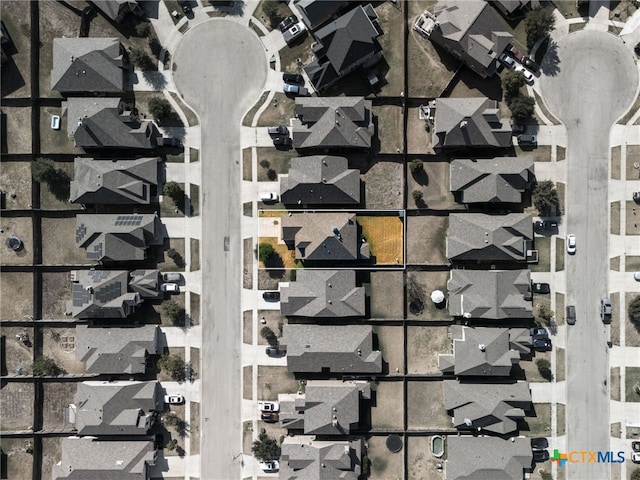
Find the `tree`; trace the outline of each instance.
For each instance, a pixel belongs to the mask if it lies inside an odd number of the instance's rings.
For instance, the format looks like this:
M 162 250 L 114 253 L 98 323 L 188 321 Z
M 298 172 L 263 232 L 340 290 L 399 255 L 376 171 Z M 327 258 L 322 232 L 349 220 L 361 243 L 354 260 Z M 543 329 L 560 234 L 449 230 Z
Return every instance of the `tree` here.
M 273 346 L 277 345 L 278 341 L 278 340 L 276 335 L 270 327 L 266 326 L 265 326 L 261 329 L 260 333 L 261 337 L 265 339 L 269 344 Z
M 253 442 L 252 451 L 256 459 L 263 462 L 277 458 L 280 456 L 280 449 L 275 438 L 269 438 L 266 433 L 260 433 L 257 439 Z
M 269 243 L 263 242 L 259 244 L 259 260 L 264 263 L 266 263 L 269 259 L 275 252 L 274 246 Z
M 140 37 L 146 37 L 150 34 L 151 30 L 151 26 L 150 22 L 146 21 L 143 21 L 136 25 L 135 30 L 137 36 Z
M 49 183 L 55 180 L 56 174 L 56 169 L 55 165 L 53 161 L 47 158 L 38 158 L 32 162 L 32 166 L 31 170 L 33 179 L 41 183 Z
M 420 207 L 424 205 L 423 198 L 423 192 L 419 190 L 413 190 L 412 192 L 412 196 L 416 205 L 416 206 Z
M 554 312 L 545 305 L 543 304 L 538 304 L 537 309 L 537 315 L 542 321 L 542 323 L 549 324 L 551 319 L 554 316 Z
M 32 365 L 33 376 L 56 376 L 64 372 L 55 362 L 52 358 L 44 356 L 38 356 L 34 361 Z
M 527 95 L 518 95 L 513 97 L 508 101 L 508 105 L 511 111 L 513 118 L 517 121 L 523 121 L 529 118 L 533 115 L 535 108 L 535 100 L 531 97 Z
M 548 35 L 552 31 L 554 30 L 555 21 L 552 8 L 547 8 L 537 7 L 528 12 L 525 18 L 525 27 L 527 39 L 527 46 L 530 50 L 534 45 L 536 41 Z
M 176 450 L 175 449 L 177 445 L 177 440 L 173 439 L 167 443 L 166 448 L 170 451 Z
M 182 201 L 183 203 L 185 193 L 181 186 L 177 183 L 173 181 L 170 181 L 164 184 L 163 193 L 168 196 L 177 204 Z
M 539 359 L 536 361 L 536 365 L 541 376 L 546 379 L 550 381 L 552 379 L 551 364 L 548 360 L 544 359 Z
M 171 105 L 167 100 L 163 98 L 154 97 L 149 100 L 148 105 L 149 111 L 157 121 L 160 121 L 167 118 L 172 115 L 173 111 Z
M 139 48 L 131 48 L 129 55 L 130 61 L 136 66 L 142 70 L 153 70 L 155 66 L 150 56 L 143 50 Z
M 269 169 L 270 167 L 270 162 L 266 159 L 262 159 L 259 163 L 261 167 L 265 169 Z
M 535 184 L 532 194 L 532 201 L 539 212 L 541 216 L 549 216 L 553 210 L 559 206 L 559 199 L 557 191 L 552 181 L 546 180 Z
M 161 356 L 158 360 L 157 365 L 160 369 L 164 371 L 170 375 L 173 380 L 179 381 L 184 379 L 184 372 L 185 364 L 184 360 L 180 357 L 176 355 L 165 354 Z
M 628 310 L 629 318 L 636 328 L 640 330 L 640 296 L 636 296 L 629 304 Z
M 172 300 L 166 300 L 161 305 L 162 312 L 171 322 L 175 324 L 184 316 L 184 312 L 182 308 L 176 301 Z
M 509 70 L 502 76 L 502 87 L 505 93 L 505 98 L 509 99 L 510 98 L 518 96 L 521 87 L 525 85 L 526 82 L 523 73 L 513 70 Z
M 640 469 L 636 469 L 632 472 L 631 476 L 631 480 L 640 480 Z
M 418 159 L 415 159 L 410 162 L 410 169 L 411 173 L 415 176 L 421 173 L 424 169 L 423 161 Z
M 552 473 L 544 471 L 542 471 L 541 474 L 542 480 L 553 480 L 553 478 Z
M 272 1 L 262 2 L 263 7 L 263 11 L 264 15 L 266 15 L 269 20 L 271 27 L 276 27 L 278 23 L 282 20 L 282 18 L 279 12 L 278 6 L 278 2 Z

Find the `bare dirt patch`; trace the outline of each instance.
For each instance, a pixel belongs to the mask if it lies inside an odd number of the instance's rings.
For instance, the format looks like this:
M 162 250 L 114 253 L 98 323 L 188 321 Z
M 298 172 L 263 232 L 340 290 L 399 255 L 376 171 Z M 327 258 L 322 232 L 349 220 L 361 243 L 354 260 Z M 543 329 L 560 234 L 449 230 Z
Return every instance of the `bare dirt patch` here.
M 635 164 L 640 164 L 640 145 L 631 145 L 627 146 L 626 159 L 626 180 L 636 180 L 640 179 L 640 168 L 636 168 Z
M 253 239 L 250 237 L 243 239 L 243 288 L 248 289 L 253 288 L 253 260 L 254 256 L 253 243 Z
M 543 359 L 551 362 L 551 352 L 544 352 L 536 351 L 534 356 L 531 360 L 523 361 L 519 362 L 518 366 L 524 373 L 524 378 L 529 382 L 541 382 L 548 383 L 549 381 L 541 376 L 536 365 L 536 361 Z M 514 372 L 518 371 L 518 367 L 514 367 Z
M 611 400 L 620 401 L 621 396 L 620 385 L 620 367 L 615 367 L 610 369 L 610 392 Z M 620 428 L 620 424 L 618 422 L 618 429 Z
M 7 265 L 23 265 L 32 264 L 33 260 L 33 248 L 32 221 L 31 217 L 5 217 L 1 219 L 2 232 L 0 232 L 0 243 L 2 250 L 2 264 Z M 17 236 L 22 242 L 22 247 L 17 251 L 11 251 L 5 245 L 7 239 L 12 236 Z
M 619 145 L 611 148 L 611 178 L 619 180 L 621 172 L 621 146 Z
M 283 72 L 300 73 L 302 66 L 307 65 L 313 58 L 313 54 L 311 50 L 311 45 L 316 42 L 312 35 L 307 35 L 304 41 L 299 42 L 291 46 L 286 46 L 282 49 L 279 52 L 281 63 L 281 69 Z
M 403 416 L 404 404 L 403 391 L 399 382 L 385 381 L 378 383 L 375 389 L 375 405 L 371 409 L 371 418 L 372 430 L 403 430 Z
M 199 428 L 200 424 L 200 403 L 194 402 L 190 402 L 190 455 L 196 455 L 200 453 L 200 432 Z
M 243 398 L 250 401 L 253 397 L 253 382 L 252 378 L 253 366 L 244 366 L 243 369 Z
M 76 361 L 76 343 L 75 328 L 69 328 L 47 328 L 43 329 L 43 355 L 52 358 L 58 366 L 68 373 L 73 374 L 85 373 L 85 367 L 83 362 Z
M 32 185 L 31 174 L 31 166 L 30 162 L 3 162 L 0 172 L 0 189 L 6 193 L 5 200 L 6 203 L 4 207 L 8 209 L 26 209 L 30 208 L 32 199 L 31 198 Z
M 86 258 L 86 250 L 77 247 L 75 242 L 76 220 L 75 216 L 67 218 L 42 218 L 42 255 L 44 264 L 52 265 L 74 265 L 91 264 L 92 262 Z
M 420 106 L 424 105 L 427 102 L 425 102 L 414 107 L 410 106 L 407 112 L 407 152 L 410 154 L 436 154 L 432 147 L 432 136 L 430 124 L 424 119 L 420 119 L 419 114 Z
M 33 314 L 33 276 L 31 273 L 11 272 L 3 272 L 0 276 L 0 291 L 2 295 L 3 301 L 0 302 L 0 318 L 4 320 L 24 320 L 30 318 Z M 10 302 L 4 300 L 10 298 Z
M 8 59 L 2 66 L 3 71 L 2 86 L 2 97 L 29 98 L 31 85 L 30 78 L 30 40 L 31 32 L 30 15 L 25 15 L 25 3 L 21 1 L 2 1 L 2 20 L 11 39 L 11 43 L 7 49 Z
M 243 312 L 243 343 L 248 344 L 252 344 L 253 340 L 253 310 L 248 310 Z
M 279 393 L 294 393 L 298 391 L 299 387 L 299 382 L 295 379 L 293 374 L 287 371 L 287 367 L 281 366 L 258 366 L 258 377 L 257 382 L 258 394 L 258 398 L 262 400 L 276 400 Z
M 379 349 L 382 353 L 383 359 L 388 365 L 388 371 L 390 375 L 401 374 L 404 372 L 404 338 L 402 326 L 374 326 L 374 331 L 377 335 Z
M 390 452 L 386 446 L 387 436 L 376 436 L 367 438 L 367 455 L 371 463 L 371 472 L 369 478 L 371 480 L 380 480 L 399 479 L 403 477 L 403 451 L 396 453 Z
M 408 473 L 408 480 L 444 480 L 445 477 L 442 469 L 439 471 L 435 465 L 444 463 L 442 458 L 438 459 L 431 454 L 431 437 L 410 437 L 407 439 L 408 461 L 409 466 Z
M 565 348 L 556 348 L 556 381 L 559 382 L 565 381 Z
M 424 326 L 407 326 L 407 350 L 408 374 L 419 374 L 440 375 L 441 373 L 438 367 L 438 354 L 447 354 L 452 353 L 451 342 L 448 333 L 448 327 Z
M 32 343 L 34 339 L 34 328 L 12 327 L 7 327 L 3 326 L 1 330 L 4 338 L 4 358 L 6 370 L 2 375 L 15 375 L 21 368 L 24 374 L 29 370 L 33 360 L 33 348 Z M 26 344 L 16 338 L 17 334 L 26 334 L 28 337 L 28 343 Z
M 288 97 L 283 93 L 277 92 L 274 96 L 266 109 L 262 113 L 258 121 L 258 126 L 265 127 L 265 126 L 284 125 L 289 125 L 290 119 L 294 117 L 295 101 L 292 97 Z
M 407 187 L 408 191 L 418 190 L 423 193 L 423 200 L 428 208 L 438 210 L 465 209 L 464 205 L 457 203 L 453 195 L 450 191 L 450 166 L 448 161 L 443 157 L 434 157 L 434 161 L 423 162 L 424 170 L 421 174 L 414 176 L 408 168 L 407 173 Z M 408 202 L 413 205 L 413 198 Z
M 3 106 L 2 111 L 6 116 L 6 133 L 7 153 L 12 154 L 31 153 L 31 115 L 30 108 L 22 107 L 9 107 Z
M 71 298 L 72 284 L 69 272 L 55 272 L 51 273 L 47 272 L 42 274 L 43 278 L 43 284 L 42 288 L 43 294 L 42 315 L 44 319 L 54 319 L 63 318 L 66 310 L 66 301 Z
M 432 291 L 439 290 L 443 292 L 447 297 L 447 282 L 449 278 L 449 271 L 436 271 L 432 272 L 422 271 L 412 271 L 407 274 L 407 318 L 413 320 L 418 319 L 443 321 L 452 319 L 447 310 L 443 305 L 436 306 L 431 300 L 430 296 Z
M 33 423 L 34 389 L 33 384 L 8 382 L 4 384 L 0 392 L 2 396 L 2 402 L 0 402 L 0 429 L 4 431 L 27 430 Z
M 551 404 L 547 403 L 538 403 L 534 405 L 535 412 L 533 411 L 528 412 L 524 424 L 520 430 L 524 436 L 549 436 L 551 431 Z M 561 424 L 559 414 L 558 417 L 558 435 L 561 435 L 560 430 L 560 426 Z
M 51 478 L 52 476 L 51 472 L 53 465 L 57 464 L 61 460 L 62 454 L 62 437 L 55 438 L 43 438 L 42 443 L 43 447 L 42 464 L 42 478 Z
M 625 235 L 640 235 L 640 206 L 633 201 L 626 201 L 626 216 Z
M 184 262 L 185 250 L 185 238 L 165 238 L 162 250 L 156 258 L 157 263 L 156 268 L 162 271 L 171 272 L 183 272 L 186 265 L 182 264 L 179 265 L 165 253 L 170 248 L 177 250 Z
M 6 460 L 6 465 L 3 465 L 3 473 L 6 467 L 7 476 L 4 478 L 11 479 L 32 479 L 33 455 L 26 452 L 28 447 L 33 445 L 31 439 L 19 438 L 3 438 L 0 442 L 1 446 L 2 452 L 7 455 Z
M 269 147 L 257 147 L 256 152 L 258 165 L 257 170 L 257 181 L 277 181 L 277 174 L 284 174 L 288 173 L 290 166 L 291 158 L 296 157 L 297 153 L 293 150 L 281 150 Z M 263 168 L 262 164 L 269 165 Z
M 403 35 L 404 17 L 402 9 L 407 7 L 403 2 L 393 3 L 384 2 L 376 7 L 376 12 L 378 16 L 378 23 L 383 33 L 378 39 L 383 49 L 384 61 L 387 64 L 389 69 L 384 78 L 385 82 L 381 89 L 381 95 L 388 96 L 399 96 L 404 88 L 404 70 L 403 66 L 404 54 Z
M 403 308 L 403 272 L 389 272 L 379 271 L 370 273 L 370 309 L 372 318 L 399 319 L 403 318 L 404 313 Z
M 349 167 L 361 170 L 361 179 L 365 185 L 365 189 L 364 202 L 367 209 L 399 209 L 403 208 L 403 191 L 402 178 L 403 166 L 401 158 L 389 157 L 376 157 L 358 156 L 354 155 L 349 157 Z
M 77 382 L 49 382 L 43 384 L 44 394 L 43 429 L 55 429 L 70 428 L 71 424 L 65 423 L 65 410 L 69 404 L 73 403 L 74 397 L 77 390 Z
M 451 418 L 447 413 L 443 406 L 443 384 L 441 380 L 435 381 L 409 381 L 407 387 L 407 392 L 408 426 L 409 430 L 414 429 L 424 429 L 443 430 L 453 428 Z
M 195 347 L 190 347 L 190 358 L 189 363 L 191 366 L 191 377 L 192 381 L 200 378 L 201 368 L 200 353 L 200 349 Z
M 260 332 L 262 328 L 267 327 L 271 329 L 279 339 L 282 333 L 282 325 L 287 324 L 287 318 L 280 314 L 279 310 L 258 310 L 258 317 L 259 322 L 258 333 L 258 345 L 267 345 L 268 343 L 262 336 Z
M 192 292 L 190 294 L 190 308 L 189 312 L 190 322 L 192 326 L 200 324 L 200 316 L 201 312 L 200 307 L 200 295 Z
M 448 216 L 428 216 L 409 216 L 406 218 L 407 226 L 407 264 L 449 265 L 446 256 L 446 241 L 448 229 Z
M 74 141 L 68 135 L 68 122 L 69 120 L 67 115 L 63 116 L 61 108 L 57 107 L 48 107 L 41 107 L 40 122 L 40 144 L 41 152 L 45 155 L 51 153 L 83 154 L 82 148 L 75 147 Z M 51 118 L 54 114 L 60 116 L 60 128 L 56 130 L 51 128 Z
M 402 107 L 394 105 L 373 106 L 373 113 L 377 120 L 377 126 L 378 140 L 380 144 L 379 149 L 379 153 L 399 153 L 403 145 L 403 137 L 402 133 L 403 125 Z

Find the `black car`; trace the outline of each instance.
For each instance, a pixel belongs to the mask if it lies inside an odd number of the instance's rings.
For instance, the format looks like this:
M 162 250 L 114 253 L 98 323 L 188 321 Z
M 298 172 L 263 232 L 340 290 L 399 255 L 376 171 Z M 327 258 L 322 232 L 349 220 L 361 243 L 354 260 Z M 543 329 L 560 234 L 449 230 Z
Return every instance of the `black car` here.
M 534 223 L 534 227 L 537 231 L 541 231 L 557 229 L 559 224 L 555 221 L 546 220 L 544 221 L 539 220 Z
M 282 125 L 278 126 L 268 127 L 268 134 L 271 135 L 288 135 L 289 131 L 287 127 Z
M 632 442 L 632 450 L 635 452 L 640 452 L 640 441 L 636 441 Z
M 566 320 L 567 324 L 572 325 L 576 324 L 576 315 L 575 306 L 571 305 L 570 305 L 566 307 Z
M 287 30 L 292 26 L 298 22 L 298 20 L 296 16 L 292 15 L 282 20 L 278 25 L 278 27 L 281 32 L 285 32 Z
M 290 73 L 283 73 L 282 79 L 283 78 L 284 83 L 297 84 L 304 84 L 304 79 L 302 75 Z
M 550 292 L 550 285 L 547 283 L 539 283 L 535 282 L 537 283 L 532 283 L 532 289 L 534 293 L 539 294 L 549 294 Z
M 267 346 L 265 350 L 265 352 L 268 356 L 275 357 L 279 357 L 285 354 L 287 352 L 278 346 Z
M 530 333 L 533 339 L 534 338 L 548 338 L 548 332 L 546 328 L 542 327 L 532 327 L 534 328 L 530 328 Z
M 155 139 L 158 146 L 170 146 L 177 147 L 181 146 L 181 142 L 178 138 L 172 137 L 159 137 Z
M 280 136 L 282 137 L 277 137 L 273 139 L 273 145 L 276 146 L 291 146 L 292 144 L 292 140 L 290 137 Z
M 539 351 L 544 351 L 551 350 L 552 346 L 551 341 L 549 338 L 539 337 L 538 338 L 534 338 L 532 344 L 533 344 L 533 348 Z
M 534 451 L 533 452 L 533 461 L 537 463 L 545 462 L 545 461 L 549 460 L 549 452 L 546 450 L 536 450 Z
M 518 124 L 514 124 L 510 127 L 512 127 L 512 133 L 516 134 L 523 133 L 526 131 L 526 125 Z
M 192 11 L 189 1 L 180 1 L 178 2 L 183 11 L 185 15 L 191 13 Z
M 528 57 L 523 57 L 521 64 L 526 67 L 531 71 L 535 73 L 539 71 L 540 67 L 534 60 Z
M 278 302 L 280 299 L 280 292 L 278 291 L 268 291 L 263 293 L 263 299 L 268 302 Z
M 531 444 L 532 448 L 534 451 L 539 450 L 544 450 L 549 447 L 548 446 L 548 442 L 547 438 L 541 437 L 537 437 L 539 438 L 532 438 L 531 440 Z
M 634 192 L 632 196 L 634 202 L 639 203 L 640 203 L 640 191 L 638 192 Z
M 279 418 L 277 413 L 269 412 L 263 412 L 261 415 L 261 420 L 262 420 L 267 423 L 274 423 L 278 422 Z

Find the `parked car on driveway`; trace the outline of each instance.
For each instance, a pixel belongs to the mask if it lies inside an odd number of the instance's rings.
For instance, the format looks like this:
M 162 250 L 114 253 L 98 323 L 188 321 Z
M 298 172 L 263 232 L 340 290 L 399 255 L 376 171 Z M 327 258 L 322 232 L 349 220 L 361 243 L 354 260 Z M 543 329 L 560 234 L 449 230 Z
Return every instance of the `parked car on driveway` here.
M 544 220 L 546 221 L 539 220 L 534 223 L 534 228 L 539 231 L 543 231 L 547 230 L 556 229 L 558 228 L 558 223 L 555 221 L 550 221 Z
M 273 357 L 278 357 L 282 356 L 286 354 L 286 351 L 278 346 L 267 346 L 265 350 L 265 352 L 268 356 Z
M 182 276 L 180 273 L 174 272 L 165 272 L 167 273 L 162 273 L 162 280 L 165 282 L 179 282 L 182 280 Z
M 524 77 L 526 82 L 530 84 L 534 82 L 534 77 L 533 73 L 526 69 L 524 66 L 520 65 L 516 65 L 514 69 L 515 71 L 520 72 L 522 73 Z
M 530 58 L 525 56 L 523 58 L 521 63 L 531 71 L 535 73 L 536 72 L 538 72 L 540 68 L 539 64 L 534 61 L 534 60 Z
M 532 289 L 534 293 L 539 294 L 549 294 L 550 292 L 550 285 L 547 283 L 532 283 Z
M 296 24 L 298 20 L 296 16 L 292 15 L 287 17 L 278 24 L 278 27 L 280 31 L 284 33 L 286 31 L 290 28 L 295 24 Z
M 263 299 L 268 302 L 276 302 L 280 301 L 280 292 L 278 291 L 268 291 L 263 293 Z
M 279 403 L 274 401 L 258 401 L 258 406 L 261 412 L 278 412 L 279 410 Z
M 273 145 L 276 146 L 291 146 L 292 144 L 292 140 L 290 137 L 286 136 L 282 136 L 278 137 L 273 138 Z
M 536 135 L 524 134 L 520 134 L 517 138 L 519 146 L 520 145 L 524 145 L 529 146 L 536 145 L 537 143 L 537 139 Z
M 576 317 L 575 306 L 571 305 L 570 305 L 566 307 L 566 318 L 567 324 L 572 325 L 576 324 Z
M 174 395 L 165 395 L 164 398 L 164 403 L 169 404 L 183 404 L 185 400 L 183 396 L 183 395 L 176 394 Z
M 640 281 L 640 272 L 634 272 L 634 280 L 639 281 Z
M 177 284 L 173 283 L 163 283 L 160 288 L 162 292 L 177 293 L 179 293 L 179 287 Z
M 516 64 L 516 62 L 514 58 L 510 56 L 505 53 L 502 53 L 499 57 L 500 62 L 501 62 L 506 66 L 511 69 L 515 68 Z
M 278 125 L 280 126 L 276 126 L 268 127 L 268 134 L 271 135 L 288 135 L 289 131 L 287 127 L 282 125 Z
M 610 323 L 612 315 L 612 304 L 610 298 L 603 298 L 600 303 L 601 305 L 600 312 L 603 323 Z
M 552 346 L 551 340 L 549 338 L 537 337 L 539 338 L 534 338 L 532 344 L 534 349 L 540 351 L 546 351 L 551 350 Z
M 308 94 L 308 90 L 305 88 L 298 85 L 291 84 L 287 83 L 286 82 L 283 86 L 283 92 L 288 95 L 301 96 L 305 96 Z
M 635 191 L 632 195 L 632 197 L 635 203 L 640 203 L 640 191 L 636 192 Z
M 533 338 L 548 338 L 548 332 L 546 328 L 542 327 L 534 327 L 530 329 L 530 333 Z
M 261 469 L 265 472 L 275 472 L 279 470 L 279 461 L 277 460 L 269 460 L 271 461 L 261 462 L 259 465 Z
M 177 138 L 171 137 L 158 137 L 157 136 L 156 141 L 157 146 L 170 146 L 177 147 L 181 145 L 181 141 Z
M 292 84 L 304 84 L 304 80 L 303 76 L 298 74 L 288 73 L 284 72 L 282 77 L 284 82 Z
M 533 450 L 543 450 L 547 448 L 549 446 L 547 438 L 543 437 L 540 437 L 536 438 L 532 438 L 531 441 L 531 445 Z
M 541 463 L 546 461 L 549 460 L 549 452 L 546 450 L 534 450 L 533 453 L 533 461 L 537 463 Z
M 279 417 L 277 413 L 269 412 L 263 412 L 261 415 L 261 420 L 262 420 L 267 423 L 274 423 L 278 422 L 279 418 Z
M 567 253 L 571 254 L 575 254 L 576 250 L 576 239 L 574 234 L 568 234 L 566 238 L 566 245 Z
M 286 43 L 289 45 L 302 35 L 303 35 L 306 30 L 305 23 L 299 22 L 292 26 L 283 33 L 283 37 Z
M 278 201 L 279 197 L 279 195 L 275 192 L 265 192 L 260 194 L 260 201 L 264 203 L 274 203 Z
M 509 52 L 518 62 L 523 62 L 521 61 L 525 58 L 524 55 L 517 47 L 510 45 Z

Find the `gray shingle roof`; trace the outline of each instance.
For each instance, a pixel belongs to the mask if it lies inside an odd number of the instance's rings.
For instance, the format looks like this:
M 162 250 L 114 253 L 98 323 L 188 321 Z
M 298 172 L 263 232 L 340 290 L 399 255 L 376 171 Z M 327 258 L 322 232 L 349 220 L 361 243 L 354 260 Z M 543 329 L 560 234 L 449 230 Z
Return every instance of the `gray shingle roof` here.
M 286 437 L 281 447 L 280 467 L 279 476 L 280 480 L 357 480 L 361 472 L 361 461 L 364 450 L 364 438 L 355 436 L 343 441 L 317 441 L 314 436 L 295 436 L 293 437 Z
M 372 21 L 377 19 L 377 14 L 369 5 L 366 11 L 362 6 L 358 6 L 316 32 L 317 44 L 312 48 L 317 59 L 303 68 L 317 91 L 329 86 L 338 79 L 353 71 L 361 65 L 373 61 L 374 57 L 380 57 L 382 48 L 376 39 L 379 34 Z
M 282 238 L 289 248 L 295 248 L 295 258 L 300 260 L 321 261 L 349 261 L 358 260 L 361 256 L 357 222 L 355 214 L 338 212 L 326 213 L 315 212 L 306 214 L 298 213 L 282 217 Z
M 75 217 L 77 221 L 76 236 L 76 245 L 86 250 L 87 259 L 102 262 L 140 261 L 146 259 L 146 251 L 149 246 L 163 244 L 164 236 L 162 225 L 158 216 L 153 214 L 120 215 L 116 214 L 80 214 Z
M 494 480 L 523 480 L 525 471 L 529 471 L 532 464 L 532 452 L 530 439 L 520 437 L 512 439 L 505 439 L 497 437 L 447 436 L 446 480 L 467 480 L 471 479 Z
M 371 140 L 374 133 L 374 126 L 371 112 L 372 102 L 361 97 L 296 97 L 295 114 L 297 118 L 291 119 L 293 140 L 293 144 L 296 149 L 313 148 L 332 148 L 367 149 L 371 147 Z
M 91 204 L 136 204 L 149 205 L 151 198 L 152 188 L 158 184 L 158 158 L 142 158 L 135 160 L 99 160 L 78 157 L 74 161 L 74 179 L 70 185 L 70 201 L 74 203 Z
M 372 350 L 373 334 L 372 326 L 366 325 L 324 325 L 286 324 L 283 328 L 283 334 L 280 343 L 287 353 L 287 364 L 289 372 L 321 372 L 325 369 L 332 373 L 342 374 L 353 373 L 380 373 L 382 369 L 382 357 L 381 352 Z
M 106 38 L 85 37 L 81 38 L 53 38 L 53 68 L 51 72 L 51 89 L 64 94 L 68 93 L 83 92 L 120 93 L 124 90 L 123 50 L 117 38 Z
M 453 345 L 453 354 L 439 354 L 439 368 L 444 372 L 462 376 L 486 377 L 493 376 L 509 376 L 513 365 L 519 362 L 522 354 L 528 353 L 520 350 L 521 343 L 515 348 L 511 341 L 514 335 L 519 336 L 521 332 L 516 333 L 504 328 L 472 328 L 453 324 L 450 328 Z M 529 334 L 529 348 L 532 342 Z M 528 332 L 526 329 L 513 329 Z
M 433 140 L 434 148 L 460 147 L 510 147 L 512 143 L 512 131 L 510 125 L 502 119 L 498 108 L 497 101 L 481 97 L 472 98 L 437 98 L 433 133 Z
M 532 408 L 531 393 L 527 382 L 503 383 L 463 383 L 457 380 L 444 380 L 443 385 L 444 410 L 452 411 L 454 427 L 461 430 L 482 430 L 503 435 L 517 430 L 517 420 L 525 417 L 525 413 Z
M 136 0 L 92 0 L 92 3 L 96 5 L 106 16 L 115 21 L 120 21 L 130 12 L 138 16 L 142 16 L 143 12 Z
M 343 382 L 335 380 L 324 381 L 320 380 L 311 380 L 306 383 L 305 393 L 301 395 L 293 394 L 280 394 L 278 398 L 280 406 L 279 418 L 282 428 L 303 430 L 305 434 L 324 435 L 348 435 L 352 429 L 357 428 L 359 421 L 360 407 L 360 399 L 371 399 L 371 389 L 368 382 L 359 381 Z
M 76 360 L 85 363 L 85 369 L 88 374 L 119 374 L 124 373 L 128 374 L 145 373 L 147 356 L 158 354 L 158 327 L 154 325 L 149 325 L 130 327 L 90 327 L 86 325 L 76 325 Z
M 447 242 L 447 258 L 453 261 L 525 261 L 533 239 L 533 225 L 531 215 L 523 213 L 516 213 L 504 215 L 491 215 L 476 213 L 449 214 L 449 228 Z
M 110 435 L 146 435 L 153 424 L 153 411 L 162 411 L 164 406 L 161 385 L 157 382 L 117 381 L 113 382 L 99 381 L 79 382 L 74 398 L 74 402 L 69 408 L 75 415 L 75 427 L 79 435 L 103 436 Z
M 288 175 L 280 175 L 280 184 L 281 200 L 284 204 L 309 205 L 342 205 L 349 204 L 356 205 L 360 203 L 360 171 L 355 169 L 348 169 L 348 162 L 346 158 L 333 156 L 318 156 L 292 158 Z
M 532 312 L 530 270 L 485 270 L 453 269 L 447 287 L 449 296 L 448 301 L 449 313 L 453 316 L 461 316 L 468 314 L 471 318 L 498 319 L 532 318 Z
M 153 269 L 138 269 L 130 272 L 130 281 L 129 286 L 130 290 L 139 293 L 142 298 L 157 298 L 163 295 L 160 289 L 160 274 L 159 270 Z
M 61 458 L 58 464 L 52 465 L 52 480 L 147 480 L 150 476 L 149 466 L 155 465 L 156 455 L 152 439 L 119 441 L 111 440 L 98 440 L 92 437 L 70 437 L 62 439 L 61 445 Z
M 311 31 L 329 19 L 349 4 L 349 0 L 300 0 L 296 6 L 301 15 L 301 18 Z
M 126 108 L 126 104 L 118 97 L 70 97 L 61 103 L 62 115 L 66 115 L 67 119 L 67 131 L 69 138 L 73 138 L 78 128 L 84 120 L 98 113 L 104 109 L 116 109 L 122 113 Z
M 357 287 L 355 271 L 351 270 L 306 270 L 302 269 L 297 272 L 296 281 L 280 288 L 281 295 L 280 302 L 281 314 L 289 316 L 322 317 L 352 317 L 365 315 L 365 287 Z
M 450 165 L 450 191 L 459 192 L 462 203 L 520 203 L 522 199 L 522 193 L 531 188 L 531 184 L 534 179 L 534 164 L 533 159 L 522 157 L 499 157 L 491 159 L 454 159 Z

